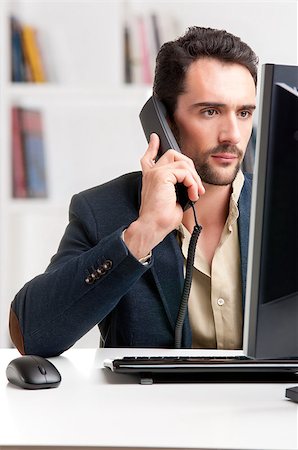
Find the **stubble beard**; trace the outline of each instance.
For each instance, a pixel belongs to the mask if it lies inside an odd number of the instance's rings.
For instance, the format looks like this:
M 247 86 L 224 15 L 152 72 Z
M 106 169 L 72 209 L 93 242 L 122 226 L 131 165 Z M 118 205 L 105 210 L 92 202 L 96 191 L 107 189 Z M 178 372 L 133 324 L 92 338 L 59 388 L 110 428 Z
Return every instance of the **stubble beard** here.
M 213 185 L 222 186 L 230 185 L 235 179 L 240 168 L 243 157 L 243 152 L 236 146 L 224 144 L 211 149 L 200 156 L 195 156 L 192 158 L 197 172 L 203 182 Z M 222 164 L 221 168 L 216 168 L 212 167 L 208 161 L 212 156 L 221 153 L 229 153 L 237 156 L 237 164 L 230 167 L 233 164 L 228 162 L 226 164 Z
M 236 177 L 240 169 L 244 156 L 244 152 L 235 145 L 221 144 L 209 150 L 202 155 L 198 157 L 198 151 L 192 152 L 194 156 L 184 150 L 185 151 L 181 151 L 192 159 L 197 172 L 203 182 L 213 185 L 224 186 L 232 184 Z M 208 159 L 213 155 L 226 152 L 237 156 L 237 163 L 232 171 L 227 167 L 231 165 L 230 163 L 226 163 L 227 170 L 225 172 L 214 169 L 208 162 Z M 179 146 L 182 149 L 179 129 L 175 123 L 172 123 L 171 128 Z

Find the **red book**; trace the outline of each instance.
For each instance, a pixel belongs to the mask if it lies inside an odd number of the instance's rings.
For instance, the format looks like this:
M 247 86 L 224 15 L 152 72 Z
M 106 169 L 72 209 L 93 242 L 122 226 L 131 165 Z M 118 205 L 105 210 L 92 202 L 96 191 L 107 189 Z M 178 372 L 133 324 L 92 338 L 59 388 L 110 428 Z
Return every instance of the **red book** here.
M 22 138 L 22 133 L 20 117 L 20 109 L 17 107 L 13 107 L 11 111 L 12 125 L 12 183 L 13 197 L 18 198 L 23 198 L 27 197 L 26 180 L 25 164 L 23 143 Z
M 27 190 L 28 197 L 32 198 L 41 197 L 47 197 L 47 185 L 46 178 L 45 157 L 43 133 L 42 118 L 41 112 L 38 110 L 22 109 L 21 116 L 21 124 L 23 140 L 26 172 Z

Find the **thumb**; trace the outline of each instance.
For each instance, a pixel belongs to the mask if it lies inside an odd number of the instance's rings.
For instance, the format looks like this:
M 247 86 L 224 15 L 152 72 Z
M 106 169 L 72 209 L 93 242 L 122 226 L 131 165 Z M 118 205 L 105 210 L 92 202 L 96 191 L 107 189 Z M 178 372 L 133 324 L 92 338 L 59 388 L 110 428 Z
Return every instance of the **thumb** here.
M 141 160 L 141 164 L 142 168 L 143 171 L 154 166 L 156 157 L 157 157 L 160 141 L 159 137 L 156 133 L 152 133 L 150 136 L 149 144 L 147 149 L 144 155 Z

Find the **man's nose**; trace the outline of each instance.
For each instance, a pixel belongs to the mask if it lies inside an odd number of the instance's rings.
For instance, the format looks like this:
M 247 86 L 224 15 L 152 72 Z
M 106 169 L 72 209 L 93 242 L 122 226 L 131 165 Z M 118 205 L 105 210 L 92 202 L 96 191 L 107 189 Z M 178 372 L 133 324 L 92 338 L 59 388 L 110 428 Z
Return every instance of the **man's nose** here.
M 222 143 L 227 143 L 231 144 L 236 145 L 240 142 L 241 136 L 238 121 L 236 116 L 232 115 L 228 116 L 230 117 L 226 117 L 222 124 L 221 129 L 219 135 L 219 142 Z

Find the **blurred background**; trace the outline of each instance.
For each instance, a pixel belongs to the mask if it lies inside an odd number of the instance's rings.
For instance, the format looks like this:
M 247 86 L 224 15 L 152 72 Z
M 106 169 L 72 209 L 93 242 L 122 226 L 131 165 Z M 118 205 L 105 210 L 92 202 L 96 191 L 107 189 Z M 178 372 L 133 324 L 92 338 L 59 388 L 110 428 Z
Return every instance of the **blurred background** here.
M 184 33 L 189 26 L 196 25 L 225 29 L 239 36 L 252 47 L 260 59 L 260 66 L 265 63 L 297 65 L 297 1 L 205 1 L 195 0 L 191 1 L 55 0 L 0 0 L 0 9 L 0 347 L 11 346 L 8 333 L 8 318 L 9 306 L 16 293 L 27 281 L 45 270 L 51 257 L 56 251 L 68 220 L 68 205 L 73 194 L 106 181 L 123 173 L 140 169 L 139 160 L 146 148 L 146 143 L 139 121 L 138 114 L 143 104 L 151 94 L 155 56 L 161 44 Z M 82 347 L 98 346 L 98 330 L 93 330 L 76 344 Z M 246 163 L 248 170 L 253 171 L 254 134 L 251 144 L 252 151 Z M 255 129 L 257 133 L 257 111 Z

